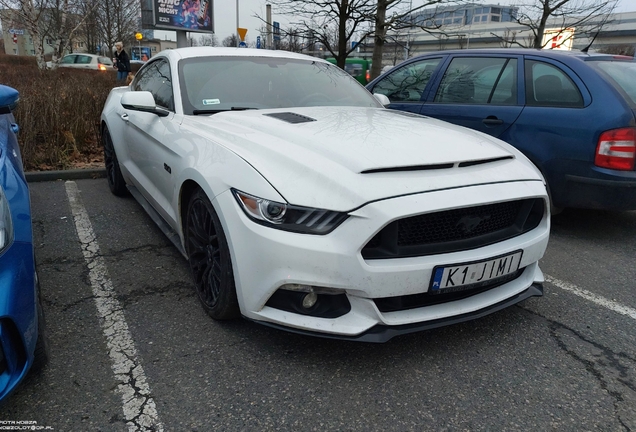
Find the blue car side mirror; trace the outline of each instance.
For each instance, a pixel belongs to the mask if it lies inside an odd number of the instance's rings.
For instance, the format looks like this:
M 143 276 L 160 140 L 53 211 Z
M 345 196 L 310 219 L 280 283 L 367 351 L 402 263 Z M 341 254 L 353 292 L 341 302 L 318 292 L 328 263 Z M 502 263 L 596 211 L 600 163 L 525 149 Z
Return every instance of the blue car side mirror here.
M 9 113 L 14 110 L 19 100 L 19 92 L 13 88 L 4 85 L 0 85 L 0 114 L 5 114 Z

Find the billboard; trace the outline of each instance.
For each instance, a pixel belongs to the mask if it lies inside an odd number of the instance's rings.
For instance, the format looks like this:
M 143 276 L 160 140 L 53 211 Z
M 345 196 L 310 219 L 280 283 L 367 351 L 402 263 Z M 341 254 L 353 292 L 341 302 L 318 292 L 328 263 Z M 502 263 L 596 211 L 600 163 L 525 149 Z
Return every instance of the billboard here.
M 212 0 L 153 0 L 154 27 L 158 29 L 183 30 L 190 32 L 199 32 L 214 33 L 213 12 L 213 7 Z
M 132 46 L 131 49 L 131 60 L 137 60 L 146 61 L 150 59 L 151 57 L 151 51 L 150 47 L 144 46 L 138 47 L 140 46 Z
M 573 44 L 575 29 L 573 28 L 568 28 L 564 29 L 545 29 L 543 36 L 542 45 L 544 49 L 567 50 L 571 50 Z

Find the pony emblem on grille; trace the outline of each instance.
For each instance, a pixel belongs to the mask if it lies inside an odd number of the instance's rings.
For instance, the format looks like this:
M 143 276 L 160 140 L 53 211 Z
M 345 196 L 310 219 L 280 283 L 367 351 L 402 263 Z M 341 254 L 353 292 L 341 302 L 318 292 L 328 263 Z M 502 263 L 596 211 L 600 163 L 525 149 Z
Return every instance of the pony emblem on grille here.
M 482 216 L 464 216 L 457 222 L 456 227 L 460 228 L 467 234 L 474 230 L 480 223 L 491 218 L 491 215 L 486 215 Z

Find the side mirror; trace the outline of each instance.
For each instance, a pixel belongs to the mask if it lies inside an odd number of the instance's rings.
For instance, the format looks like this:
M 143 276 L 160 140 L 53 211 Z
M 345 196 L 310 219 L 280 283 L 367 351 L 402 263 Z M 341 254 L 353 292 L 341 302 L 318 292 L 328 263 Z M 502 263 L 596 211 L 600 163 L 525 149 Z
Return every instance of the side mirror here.
M 378 93 L 374 93 L 373 95 L 382 105 L 386 107 L 387 106 L 391 103 L 389 99 L 386 95 Z
M 122 97 L 120 103 L 126 109 L 143 112 L 153 113 L 161 117 L 168 116 L 170 112 L 162 107 L 157 107 L 152 93 L 145 91 L 127 91 Z
M 0 85 L 0 114 L 7 114 L 15 109 L 19 100 L 19 92 L 13 88 L 4 85 Z

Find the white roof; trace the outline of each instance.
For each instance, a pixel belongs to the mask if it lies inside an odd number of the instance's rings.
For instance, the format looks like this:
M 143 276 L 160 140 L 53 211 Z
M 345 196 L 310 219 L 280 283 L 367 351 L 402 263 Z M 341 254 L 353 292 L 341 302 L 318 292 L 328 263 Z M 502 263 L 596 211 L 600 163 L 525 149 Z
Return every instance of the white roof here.
M 302 60 L 326 62 L 324 60 L 306 55 L 280 50 L 272 50 L 245 48 L 223 47 L 187 47 L 162 51 L 156 56 L 163 55 L 176 60 L 181 59 L 197 57 L 222 56 L 225 57 L 231 56 L 242 57 L 258 57 L 285 58 Z

